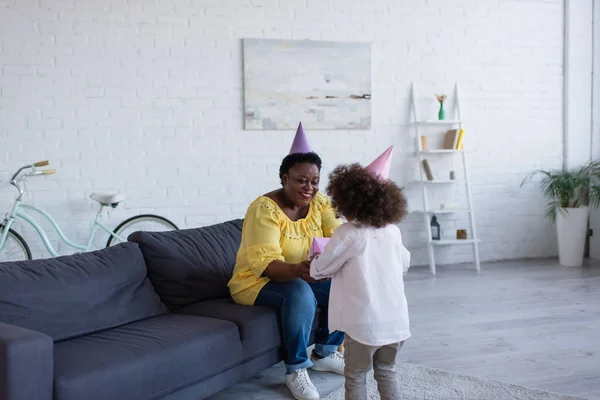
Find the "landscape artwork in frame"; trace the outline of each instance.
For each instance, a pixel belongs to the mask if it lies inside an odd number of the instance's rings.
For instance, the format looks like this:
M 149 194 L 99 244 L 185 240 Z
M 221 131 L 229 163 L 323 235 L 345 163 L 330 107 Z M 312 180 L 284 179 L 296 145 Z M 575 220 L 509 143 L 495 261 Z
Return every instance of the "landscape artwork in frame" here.
M 367 43 L 257 39 L 243 39 L 245 130 L 289 130 L 296 129 L 300 120 L 306 129 L 350 129 L 365 130 L 371 128 L 371 45 Z

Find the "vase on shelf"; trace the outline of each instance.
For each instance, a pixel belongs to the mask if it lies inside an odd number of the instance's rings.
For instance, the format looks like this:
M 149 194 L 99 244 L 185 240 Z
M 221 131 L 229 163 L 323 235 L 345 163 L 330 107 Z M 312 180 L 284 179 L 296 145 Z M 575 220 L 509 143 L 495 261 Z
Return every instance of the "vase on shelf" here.
M 438 120 L 443 120 L 445 119 L 445 115 L 444 104 L 443 102 L 440 102 L 440 106 L 438 114 Z
M 439 111 L 438 114 L 438 120 L 444 120 L 445 118 L 444 101 L 446 100 L 447 96 L 444 94 L 435 94 L 435 96 L 440 105 Z

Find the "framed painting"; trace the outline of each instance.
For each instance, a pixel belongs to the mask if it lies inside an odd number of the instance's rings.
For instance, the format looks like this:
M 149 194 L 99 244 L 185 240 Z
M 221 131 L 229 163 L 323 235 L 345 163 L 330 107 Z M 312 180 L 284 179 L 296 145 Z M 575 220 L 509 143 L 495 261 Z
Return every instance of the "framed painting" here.
M 254 130 L 295 130 L 300 120 L 306 129 L 371 129 L 371 47 L 370 43 L 255 39 L 244 39 L 243 46 L 245 129 Z

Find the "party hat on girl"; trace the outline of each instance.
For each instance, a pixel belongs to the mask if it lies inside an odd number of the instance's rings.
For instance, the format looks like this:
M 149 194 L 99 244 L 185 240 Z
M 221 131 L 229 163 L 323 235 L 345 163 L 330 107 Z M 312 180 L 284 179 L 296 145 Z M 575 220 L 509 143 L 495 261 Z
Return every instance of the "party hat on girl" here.
M 311 151 L 309 144 L 301 122 L 300 122 L 297 129 L 289 154 L 300 153 L 307 153 Z
M 389 177 L 393 150 L 393 146 L 391 146 L 387 149 L 370 164 L 365 168 L 374 174 L 382 180 L 387 180 Z

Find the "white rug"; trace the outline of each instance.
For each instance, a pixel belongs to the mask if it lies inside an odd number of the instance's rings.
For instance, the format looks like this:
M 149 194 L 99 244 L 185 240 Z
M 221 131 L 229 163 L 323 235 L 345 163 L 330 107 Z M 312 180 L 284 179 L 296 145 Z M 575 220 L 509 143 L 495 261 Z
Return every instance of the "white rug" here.
M 562 395 L 501 382 L 451 373 L 446 371 L 407 364 L 398 364 L 398 375 L 402 396 L 400 400 L 436 400 L 440 399 L 457 400 L 582 400 L 582 398 Z M 381 399 L 377 392 L 376 383 L 371 373 L 368 378 L 367 384 L 369 400 Z M 344 389 L 342 386 L 321 400 L 344 400 Z

